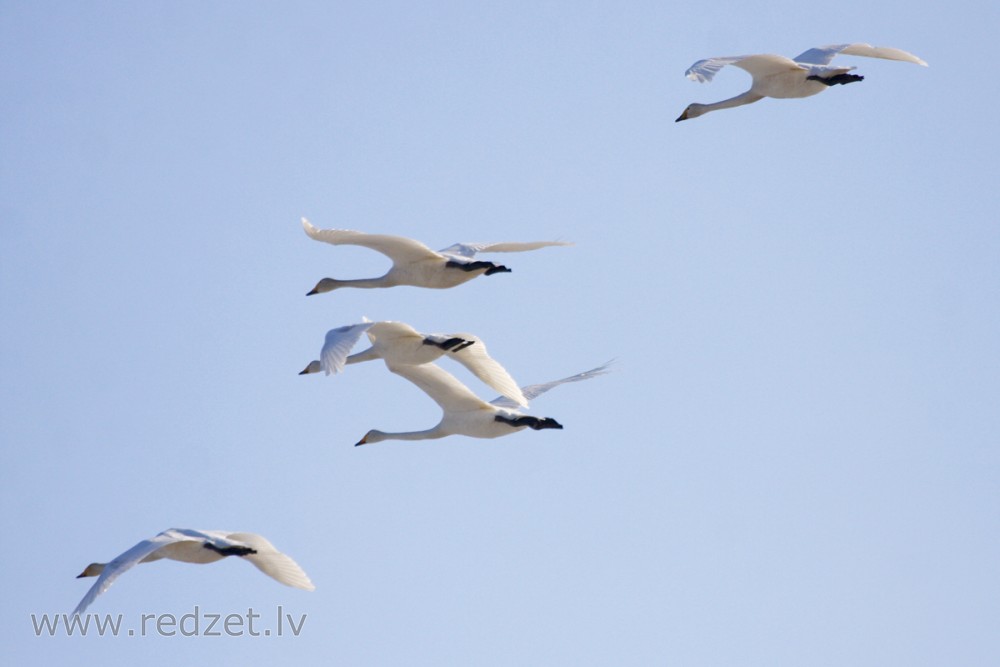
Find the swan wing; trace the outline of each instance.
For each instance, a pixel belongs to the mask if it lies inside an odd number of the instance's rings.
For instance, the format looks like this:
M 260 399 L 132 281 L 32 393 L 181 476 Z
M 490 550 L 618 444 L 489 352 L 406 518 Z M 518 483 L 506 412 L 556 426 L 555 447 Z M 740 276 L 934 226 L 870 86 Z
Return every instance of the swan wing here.
M 405 323 L 396 321 L 382 321 L 373 324 L 367 331 L 368 338 L 373 345 L 391 345 L 396 341 L 409 338 L 423 338 L 422 334 L 411 326 Z
M 756 54 L 739 56 L 710 58 L 696 62 L 685 73 L 689 79 L 700 82 L 709 82 L 725 65 L 733 65 L 746 71 L 754 77 L 771 75 L 789 71 L 804 69 L 793 61 L 783 56 L 770 54 Z
M 555 387 L 566 383 L 575 382 L 586 380 L 608 373 L 613 362 L 612 360 L 600 366 L 578 374 L 550 382 L 525 386 L 521 388 L 524 395 L 529 401 L 534 399 Z M 490 402 L 494 406 L 506 408 L 516 408 L 518 405 L 506 397 L 502 396 L 495 399 Z
M 526 407 L 528 402 L 515 380 L 503 366 L 489 355 L 487 348 L 480 338 L 474 335 L 465 333 L 433 335 L 445 338 L 459 337 L 473 342 L 473 344 L 461 347 L 458 351 L 450 351 L 445 355 L 462 364 L 479 379 L 511 400 L 517 405 Z
M 431 259 L 441 259 L 441 255 L 418 241 L 403 237 L 390 235 L 372 234 L 352 230 L 332 229 L 320 229 L 313 226 L 306 218 L 302 218 L 303 227 L 307 235 L 312 239 L 329 243 L 335 245 L 355 245 L 365 247 L 384 254 L 397 263 L 408 263 Z
M 346 358 L 363 333 L 369 330 L 375 323 L 367 322 L 337 327 L 327 332 L 321 353 L 320 362 L 322 370 L 328 375 L 342 372 L 346 364 Z
M 686 70 L 685 76 L 690 79 L 702 83 L 710 82 L 719 71 L 727 65 L 734 63 L 747 57 L 748 56 L 735 56 L 731 57 L 717 57 L 700 60 L 696 62 Z
M 747 56 L 732 63 L 736 67 L 740 68 L 751 74 L 754 78 L 770 76 L 805 69 L 803 66 L 786 57 L 772 54 L 759 54 Z
M 483 409 L 491 406 L 477 396 L 456 378 L 451 374 L 432 363 L 417 365 L 398 365 L 388 366 L 391 371 L 407 379 L 421 389 L 441 407 L 444 412 L 459 412 Z
M 204 535 L 196 531 L 170 529 L 160 533 L 152 538 L 141 541 L 106 564 L 103 571 L 73 611 L 74 615 L 83 613 L 86 608 L 101 594 L 105 592 L 121 575 L 163 547 L 180 541 L 196 541 L 205 539 Z
M 520 252 L 534 250 L 545 247 L 574 245 L 570 242 L 556 241 L 537 241 L 533 242 L 511 242 L 489 243 L 457 243 L 439 251 L 440 254 L 471 259 L 479 252 Z
M 229 546 L 245 546 L 255 549 L 257 553 L 248 555 L 243 557 L 265 574 L 285 585 L 309 591 L 315 590 L 315 586 L 299 565 L 292 558 L 277 550 L 265 537 L 251 533 L 230 533 L 225 536 Z
M 864 43 L 831 45 L 809 49 L 795 58 L 796 62 L 821 65 L 828 65 L 834 57 L 839 54 L 878 58 L 914 63 L 926 67 L 927 63 L 915 55 L 899 49 L 888 47 L 877 47 Z

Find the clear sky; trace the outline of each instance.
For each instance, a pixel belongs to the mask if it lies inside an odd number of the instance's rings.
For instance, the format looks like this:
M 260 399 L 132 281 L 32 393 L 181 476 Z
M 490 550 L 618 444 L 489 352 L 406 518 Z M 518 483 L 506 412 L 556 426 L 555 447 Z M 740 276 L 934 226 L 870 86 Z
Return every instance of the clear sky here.
M 836 4 L 609 2 L 0 2 L 0 278 L 2 289 L 0 522 L 5 584 L 0 620 L 3 651 L 18 664 L 229 664 L 256 660 L 345 665 L 1000 665 L 1000 307 L 999 88 L 988 76 L 1000 13 L 994 1 L 923 4 L 847 0 Z M 338 377 L 296 375 L 318 352 L 327 329 L 363 318 L 401 320 L 427 332 L 474 331 L 522 385 L 558 378 L 617 358 L 615 373 L 547 393 L 530 410 L 566 426 L 489 441 L 464 438 L 351 447 L 368 429 L 416 430 L 436 424 L 440 410 L 420 391 L 376 362 L 352 367 Z M 74 575 L 171 526 L 261 533 L 299 562 L 317 585 L 314 593 L 285 588 L 235 558 L 209 566 L 156 562 L 130 571 L 90 607 L 136 628 L 141 614 L 260 614 L 270 630 L 278 607 L 305 623 L 298 637 L 35 637 L 30 615 L 69 613 L 92 583 Z M 389 263 L 374 252 L 315 243 L 300 228 L 301 215 L 318 225 L 410 236 L 438 249 L 459 241 L 570 240 L 576 245 L 501 257 L 514 270 L 443 291 L 402 288 L 304 296 L 319 278 L 377 276 Z M 684 69 L 702 57 L 768 52 L 793 56 L 810 47 L 852 41 L 903 48 L 931 66 L 846 57 L 866 79 L 804 100 L 771 100 L 674 124 L 687 103 L 720 101 L 749 87 L 748 75 L 730 67 L 708 85 L 685 80 Z M 486 399 L 496 395 L 455 365 L 448 366 Z

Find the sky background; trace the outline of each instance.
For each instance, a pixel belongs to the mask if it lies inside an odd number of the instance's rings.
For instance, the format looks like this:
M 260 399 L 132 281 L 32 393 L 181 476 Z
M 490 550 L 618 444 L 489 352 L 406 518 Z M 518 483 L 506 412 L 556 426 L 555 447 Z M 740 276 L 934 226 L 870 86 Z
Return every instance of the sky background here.
M 232 664 L 243 661 L 354 665 L 996 665 L 1000 660 L 1000 233 L 998 87 L 985 76 L 1000 19 L 996 2 L 913 3 L 844 1 L 837 5 L 629 2 L 148 2 L 0 2 L 0 278 L 2 289 L 0 519 L 6 590 L 0 610 L 0 639 L 13 664 Z M 476 332 L 521 385 L 556 379 L 617 358 L 614 374 L 552 390 L 530 412 L 559 419 L 564 431 L 523 432 L 493 441 L 464 438 L 351 447 L 368 430 L 428 429 L 441 415 L 433 401 L 376 362 L 351 367 L 338 377 L 296 375 L 320 350 L 325 330 L 363 318 L 402 320 L 425 332 Z M 160 561 L 123 575 L 88 611 L 123 615 L 128 628 L 144 614 L 260 613 L 270 629 L 276 608 L 307 620 L 298 638 L 34 637 L 30 615 L 69 613 L 93 582 L 74 575 L 171 526 L 262 533 L 303 567 L 318 587 L 314 593 L 285 588 L 235 559 L 203 567 Z M 300 228 L 301 215 L 318 225 L 409 236 L 438 249 L 459 241 L 571 240 L 575 246 L 493 257 L 514 269 L 448 290 L 346 290 L 304 298 L 320 277 L 376 277 L 389 263 L 373 251 L 315 243 Z M 802 100 L 771 100 L 674 124 L 687 103 L 719 101 L 747 89 L 750 77 L 732 67 L 704 86 L 684 79 L 684 69 L 703 57 L 770 52 L 793 56 L 813 46 L 856 41 L 901 48 L 923 57 L 931 67 L 846 56 L 866 80 Z M 488 400 L 496 394 L 450 362 L 446 366 Z

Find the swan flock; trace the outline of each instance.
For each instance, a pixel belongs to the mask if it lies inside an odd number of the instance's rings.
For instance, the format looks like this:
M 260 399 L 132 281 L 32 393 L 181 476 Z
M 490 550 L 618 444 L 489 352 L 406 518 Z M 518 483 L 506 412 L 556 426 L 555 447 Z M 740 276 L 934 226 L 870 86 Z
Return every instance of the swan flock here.
M 396 432 L 371 429 L 354 445 L 358 447 L 388 440 L 419 441 L 455 436 L 492 440 L 524 430 L 561 430 L 564 426 L 554 418 L 526 414 L 530 402 L 559 385 L 591 379 L 607 373 L 611 362 L 581 373 L 545 383 L 520 386 L 504 366 L 491 357 L 481 337 L 468 333 L 423 333 L 408 324 L 392 320 L 374 321 L 366 320 L 328 330 L 318 359 L 311 361 L 300 374 L 339 375 L 349 365 L 380 359 L 391 373 L 402 378 L 430 397 L 442 411 L 439 422 L 428 429 Z M 306 296 L 347 288 L 367 289 L 406 286 L 448 290 L 478 277 L 512 272 L 507 266 L 477 257 L 481 254 L 531 251 L 548 247 L 573 245 L 563 241 L 457 243 L 436 252 L 418 241 L 406 237 L 339 229 L 319 229 L 302 217 L 301 226 L 311 239 L 334 245 L 353 245 L 377 251 L 393 262 L 386 274 L 371 278 L 343 279 L 321 278 Z M 729 64 L 752 75 L 751 87 L 740 95 L 714 103 L 688 105 L 676 121 L 688 120 L 718 110 L 742 106 L 769 97 L 781 99 L 810 97 L 833 87 L 862 81 L 864 77 L 852 73 L 855 67 L 830 65 L 836 55 L 862 56 L 911 63 L 926 67 L 928 63 L 906 51 L 860 43 L 814 47 L 793 58 L 769 54 L 709 58 L 695 62 L 686 72 L 687 78 L 705 84 Z M 265 537 L 254 533 L 171 528 L 141 541 L 108 562 L 91 562 L 77 578 L 97 577 L 72 613 L 81 614 L 123 574 L 138 565 L 164 559 L 206 565 L 229 558 L 244 560 L 282 585 L 309 591 L 316 589 L 309 577 L 293 559 L 275 548 Z M 456 362 L 500 395 L 490 401 L 483 400 L 459 379 L 434 363 L 443 357 Z M 363 335 L 371 345 L 360 352 L 351 352 Z

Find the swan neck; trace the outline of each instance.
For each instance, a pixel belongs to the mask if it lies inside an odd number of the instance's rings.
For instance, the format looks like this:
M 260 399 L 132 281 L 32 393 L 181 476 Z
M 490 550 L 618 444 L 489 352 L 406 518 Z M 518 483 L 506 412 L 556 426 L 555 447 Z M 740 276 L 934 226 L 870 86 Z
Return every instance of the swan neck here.
M 376 431 L 369 435 L 368 442 L 376 442 L 386 440 L 392 440 L 415 441 L 433 439 L 437 439 L 445 437 L 446 433 L 441 432 L 439 428 L 435 428 L 419 431 L 397 432 L 386 432 Z
M 749 90 L 741 94 L 728 99 L 713 103 L 702 105 L 704 114 L 711 111 L 736 107 L 752 103 L 760 100 L 762 96 Z
M 345 361 L 346 364 L 353 364 L 377 359 L 381 358 L 373 346 L 367 349 L 362 351 L 348 356 Z
M 330 279 L 335 285 L 335 288 L 358 288 L 365 289 L 391 287 L 396 286 L 398 282 L 389 278 L 388 274 L 375 278 L 367 278 L 342 280 Z

